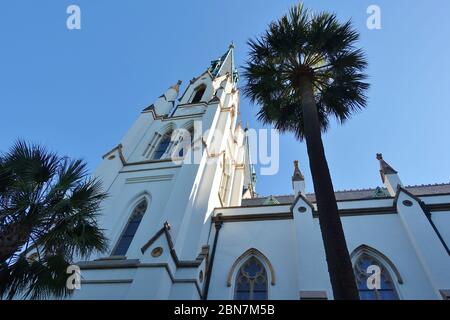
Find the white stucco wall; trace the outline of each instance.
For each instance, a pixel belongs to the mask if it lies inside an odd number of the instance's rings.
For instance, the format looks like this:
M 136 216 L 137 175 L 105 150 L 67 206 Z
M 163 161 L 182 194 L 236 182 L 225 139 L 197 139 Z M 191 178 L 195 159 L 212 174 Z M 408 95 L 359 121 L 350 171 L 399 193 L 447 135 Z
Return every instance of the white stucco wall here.
M 295 244 L 297 233 L 293 219 L 285 220 L 245 221 L 225 222 L 220 232 L 209 296 L 210 299 L 233 299 L 233 287 L 227 287 L 226 280 L 231 267 L 238 257 L 250 248 L 255 248 L 265 254 L 272 264 L 276 274 L 281 274 L 284 280 L 278 278 L 275 286 L 269 286 L 269 299 L 298 299 L 302 283 L 297 284 L 298 275 L 296 269 L 298 263 L 312 258 L 308 250 L 298 252 Z M 403 283 L 399 283 L 395 273 L 391 270 L 391 275 L 396 289 L 401 299 L 437 299 L 435 290 L 403 223 L 393 207 L 393 199 L 387 200 L 361 201 L 351 203 L 352 208 L 372 208 L 373 212 L 362 214 L 348 215 L 341 218 L 350 254 L 357 248 L 364 245 L 372 248 L 382 253 L 396 268 L 400 274 Z M 216 213 L 220 213 L 225 217 L 252 215 L 269 215 L 286 213 L 289 206 L 279 205 L 242 208 L 224 208 L 216 209 Z M 442 232 L 447 238 L 450 224 L 444 224 L 450 216 L 447 212 L 433 213 L 433 218 L 443 231 Z M 313 278 L 317 276 L 314 272 L 319 272 L 319 268 L 302 269 L 307 265 L 298 269 L 312 274 L 301 274 L 300 279 Z M 389 205 L 393 208 L 392 212 L 383 212 L 378 214 L 373 204 L 378 202 L 383 209 Z M 316 230 L 312 232 L 320 232 L 317 216 L 309 227 Z M 328 289 L 322 284 L 318 284 L 317 288 L 311 288 L 310 284 L 307 289 L 321 291 Z M 432 263 L 442 263 L 449 256 L 443 256 Z M 389 271 L 390 266 L 387 261 L 381 261 Z M 348 209 L 347 204 L 343 203 L 338 206 Z M 296 239 L 309 240 L 302 237 Z M 296 262 L 296 254 L 300 256 Z M 442 289 L 446 286 L 443 282 Z
M 295 299 L 298 295 L 298 290 L 296 282 L 291 280 L 296 277 L 296 269 L 295 260 L 292 255 L 294 252 L 294 226 L 292 220 L 275 221 L 239 222 L 225 223 L 220 232 L 212 276 L 211 284 L 208 299 L 233 299 L 234 281 L 230 287 L 227 286 L 227 276 L 233 264 L 237 258 L 249 249 L 253 248 L 262 252 L 269 260 L 272 264 L 275 274 L 275 285 L 269 284 L 269 299 Z

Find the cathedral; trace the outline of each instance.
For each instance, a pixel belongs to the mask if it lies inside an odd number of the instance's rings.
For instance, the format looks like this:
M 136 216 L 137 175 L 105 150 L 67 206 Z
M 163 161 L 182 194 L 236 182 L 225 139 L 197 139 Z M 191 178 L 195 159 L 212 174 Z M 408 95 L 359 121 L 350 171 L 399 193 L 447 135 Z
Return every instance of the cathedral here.
M 232 44 L 222 57 L 212 62 L 204 72 L 190 81 L 184 91 L 180 91 L 181 81 L 172 86 L 151 105 L 145 108 L 117 146 L 105 154 L 95 173 L 101 180 L 109 197 L 104 201 L 99 222 L 110 242 L 110 252 L 75 263 L 81 269 L 81 287 L 73 292 L 69 299 L 252 300 L 333 300 L 314 195 L 306 192 L 304 177 L 297 161 L 292 168 L 292 195 L 260 197 L 256 192 L 256 178 L 251 159 L 247 130 L 239 122 L 239 102 L 238 75 L 234 63 L 234 49 Z M 336 191 L 336 197 L 361 299 L 374 300 L 435 300 L 450 299 L 450 184 L 407 186 L 402 183 L 399 173 L 378 154 L 378 159 L 383 187 L 362 190 Z M 368 280 L 372 266 L 378 267 L 379 285 L 370 288 Z

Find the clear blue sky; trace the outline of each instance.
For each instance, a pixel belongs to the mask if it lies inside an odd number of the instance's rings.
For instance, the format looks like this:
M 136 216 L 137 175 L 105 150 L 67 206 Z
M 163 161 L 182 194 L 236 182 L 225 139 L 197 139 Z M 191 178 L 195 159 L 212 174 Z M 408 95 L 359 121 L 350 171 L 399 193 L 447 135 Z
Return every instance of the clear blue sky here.
M 278 0 L 192 0 L 188 1 L 108 0 L 16 0 L 3 2 L 0 6 L 0 150 L 5 151 L 17 137 L 41 143 L 62 154 L 84 158 L 93 170 L 105 152 L 116 145 L 144 107 L 148 106 L 170 85 L 181 79 L 186 82 L 206 69 L 210 61 L 220 56 L 232 40 L 236 43 L 236 64 L 242 65 L 248 50 L 245 40 L 263 32 L 269 22 L 283 14 L 296 1 Z M 385 159 L 398 171 L 404 184 L 418 184 L 450 182 L 450 124 L 450 2 L 446 0 L 370 0 L 349 0 L 343 1 L 311 0 L 303 2 L 311 9 L 335 11 L 342 20 L 352 18 L 361 35 L 361 44 L 368 56 L 370 65 L 369 72 L 371 85 L 369 107 L 343 126 L 334 125 L 324 138 L 327 155 L 336 190 L 374 187 L 381 185 L 375 153 L 383 152 Z M 312 190 L 305 146 L 288 135 L 281 137 L 281 167 L 278 176 L 259 177 L 257 191 L 262 194 L 291 194 L 292 160 L 298 159 L 307 180 L 307 191 Z M 66 27 L 66 7 L 71 4 L 80 5 L 82 13 L 82 30 L 69 31 Z M 382 29 L 369 31 L 366 27 L 366 8 L 373 3 L 382 8 Z M 241 103 L 241 117 L 253 127 L 260 127 L 254 116 L 257 108 L 244 99 Z

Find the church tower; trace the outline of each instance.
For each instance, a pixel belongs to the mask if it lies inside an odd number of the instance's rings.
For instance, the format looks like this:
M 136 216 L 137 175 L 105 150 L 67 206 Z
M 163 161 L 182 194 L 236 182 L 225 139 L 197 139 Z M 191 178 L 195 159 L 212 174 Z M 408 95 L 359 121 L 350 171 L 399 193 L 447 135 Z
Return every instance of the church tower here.
M 75 293 L 74 298 L 88 299 L 105 292 L 105 284 L 114 283 L 109 294 L 111 298 L 128 299 L 201 299 L 211 251 L 210 244 L 215 230 L 210 219 L 215 207 L 240 206 L 243 195 L 254 189 L 246 133 L 238 121 L 239 105 L 238 75 L 234 63 L 234 46 L 230 45 L 226 53 L 219 59 L 212 61 L 206 71 L 190 80 L 183 92 L 180 91 L 181 80 L 172 86 L 151 105 L 143 110 L 135 122 L 117 146 L 103 156 L 103 160 L 94 174 L 101 179 L 109 197 L 104 203 L 99 223 L 110 241 L 110 253 L 80 264 L 83 280 L 83 289 Z

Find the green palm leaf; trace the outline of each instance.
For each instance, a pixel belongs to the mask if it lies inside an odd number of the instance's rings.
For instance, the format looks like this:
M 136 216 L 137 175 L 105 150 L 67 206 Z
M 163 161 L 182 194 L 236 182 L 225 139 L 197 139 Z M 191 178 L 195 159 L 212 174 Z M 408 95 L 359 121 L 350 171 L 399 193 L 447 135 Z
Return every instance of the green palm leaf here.
M 104 252 L 107 248 L 107 241 L 97 222 L 101 203 L 106 197 L 99 181 L 89 178 L 85 163 L 80 160 L 72 160 L 66 157 L 60 157 L 38 145 L 31 145 L 18 140 L 9 151 L 0 156 L 0 296 L 10 299 L 14 297 L 37 299 L 52 297 L 63 297 L 71 293 L 66 288 L 67 268 L 75 258 L 88 258 L 93 252 Z M 31 252 L 38 256 L 30 261 L 27 257 Z

